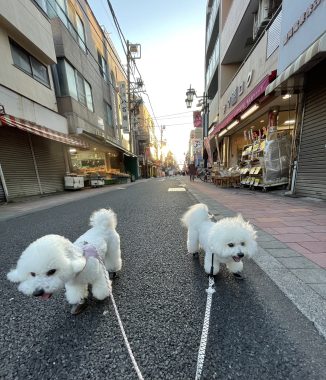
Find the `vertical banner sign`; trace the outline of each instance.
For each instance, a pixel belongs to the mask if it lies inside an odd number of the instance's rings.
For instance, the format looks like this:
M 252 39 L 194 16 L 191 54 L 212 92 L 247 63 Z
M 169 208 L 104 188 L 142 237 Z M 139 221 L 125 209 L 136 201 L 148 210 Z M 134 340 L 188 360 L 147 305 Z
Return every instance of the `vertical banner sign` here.
M 199 111 L 194 111 L 193 114 L 193 123 L 195 128 L 199 128 L 202 127 L 202 119 L 201 112 Z
M 196 152 L 201 151 L 202 146 L 202 142 L 201 139 L 193 139 L 192 143 L 193 145 L 193 150 Z
M 129 133 L 129 122 L 128 107 L 127 100 L 126 87 L 126 83 L 124 82 L 120 82 L 118 83 L 119 87 L 120 103 L 120 104 L 122 116 L 122 129 L 124 133 Z
M 206 149 L 208 157 L 208 161 L 211 166 L 213 163 L 212 154 L 211 150 L 210 141 L 208 137 L 205 137 L 204 140 L 204 145 Z

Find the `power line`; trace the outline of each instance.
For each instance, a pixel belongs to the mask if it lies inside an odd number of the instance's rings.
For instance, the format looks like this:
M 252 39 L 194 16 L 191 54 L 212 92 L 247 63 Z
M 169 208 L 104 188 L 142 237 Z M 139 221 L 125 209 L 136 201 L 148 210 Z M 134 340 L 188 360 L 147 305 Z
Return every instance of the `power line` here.
M 192 122 L 188 122 L 190 123 L 183 123 L 169 124 L 163 124 L 167 127 L 172 126 L 185 125 L 189 125 L 190 124 L 191 126 Z
M 177 113 L 173 114 L 169 114 L 156 117 L 158 118 L 162 118 L 171 116 L 175 115 L 179 115 L 188 113 L 192 113 L 194 111 L 186 111 L 184 112 Z

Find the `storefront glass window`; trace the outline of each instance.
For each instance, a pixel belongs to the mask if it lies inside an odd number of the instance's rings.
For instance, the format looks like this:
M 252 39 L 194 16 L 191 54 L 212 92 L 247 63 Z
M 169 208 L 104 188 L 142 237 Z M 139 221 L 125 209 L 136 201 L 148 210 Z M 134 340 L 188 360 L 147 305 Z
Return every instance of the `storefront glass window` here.
M 84 175 L 93 173 L 106 172 L 106 168 L 105 153 L 100 152 L 95 148 L 88 151 L 75 151 L 71 152 L 71 160 L 73 168 L 73 172 Z

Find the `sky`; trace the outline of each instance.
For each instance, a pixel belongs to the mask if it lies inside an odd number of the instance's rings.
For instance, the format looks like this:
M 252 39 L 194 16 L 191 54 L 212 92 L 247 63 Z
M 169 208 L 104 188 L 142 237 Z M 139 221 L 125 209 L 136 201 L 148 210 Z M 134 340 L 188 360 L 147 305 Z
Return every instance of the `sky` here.
M 163 135 L 169 148 L 174 154 L 179 164 L 184 162 L 184 154 L 188 151 L 189 135 L 193 125 L 193 112 L 197 103 L 195 98 L 192 109 L 187 109 L 185 104 L 186 92 L 190 85 L 196 89 L 197 95 L 202 95 L 204 90 L 205 21 L 206 7 L 206 0 L 111 0 L 111 4 L 126 40 L 141 44 L 142 58 L 136 61 L 150 99 L 154 115 L 146 96 L 142 96 L 147 108 L 154 120 L 156 126 L 166 125 Z M 91 7 L 99 23 L 107 29 L 123 63 L 126 61 L 116 29 L 106 0 L 88 0 Z M 157 136 L 159 136 L 159 128 L 157 128 Z

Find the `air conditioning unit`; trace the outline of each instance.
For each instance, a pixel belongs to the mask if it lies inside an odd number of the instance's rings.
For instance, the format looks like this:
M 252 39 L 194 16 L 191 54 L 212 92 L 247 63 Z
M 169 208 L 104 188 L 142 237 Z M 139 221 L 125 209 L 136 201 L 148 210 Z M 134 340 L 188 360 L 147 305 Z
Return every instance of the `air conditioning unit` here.
M 256 13 L 254 13 L 253 32 L 253 40 L 254 40 L 259 37 L 259 36 L 265 28 L 268 23 L 270 20 L 270 10 L 271 0 L 259 0 L 259 4 L 258 9 Z

